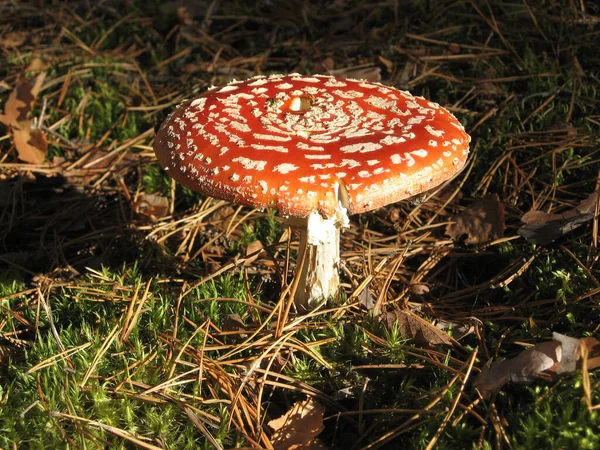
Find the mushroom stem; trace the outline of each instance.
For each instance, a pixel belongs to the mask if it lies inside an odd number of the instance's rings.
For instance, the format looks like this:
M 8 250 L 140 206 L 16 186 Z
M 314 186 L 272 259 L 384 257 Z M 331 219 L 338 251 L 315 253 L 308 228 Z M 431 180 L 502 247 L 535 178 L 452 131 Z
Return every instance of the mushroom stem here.
M 336 295 L 339 289 L 340 233 L 341 228 L 350 226 L 346 210 L 340 203 L 331 219 L 325 219 L 317 212 L 312 212 L 306 220 L 306 226 L 301 229 L 299 252 L 307 251 L 294 300 L 297 310 L 308 311 L 313 309 L 321 302 L 332 296 Z

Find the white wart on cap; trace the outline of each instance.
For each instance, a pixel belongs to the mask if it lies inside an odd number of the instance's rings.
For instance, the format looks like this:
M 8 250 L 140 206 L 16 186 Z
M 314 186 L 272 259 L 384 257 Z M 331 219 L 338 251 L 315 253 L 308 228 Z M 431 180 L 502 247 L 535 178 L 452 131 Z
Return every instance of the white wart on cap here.
M 211 89 L 200 97 L 182 103 L 162 124 L 156 137 L 155 151 L 160 164 L 175 180 L 192 189 L 213 197 L 258 208 L 275 207 L 284 215 L 303 217 L 317 211 L 325 218 L 333 217 L 338 206 L 338 196 L 350 214 L 366 212 L 420 193 L 435 187 L 461 170 L 467 158 L 470 139 L 460 122 L 444 108 L 423 98 L 377 83 L 319 75 L 307 76 L 294 74 L 255 77 L 245 81 L 235 81 L 223 87 Z

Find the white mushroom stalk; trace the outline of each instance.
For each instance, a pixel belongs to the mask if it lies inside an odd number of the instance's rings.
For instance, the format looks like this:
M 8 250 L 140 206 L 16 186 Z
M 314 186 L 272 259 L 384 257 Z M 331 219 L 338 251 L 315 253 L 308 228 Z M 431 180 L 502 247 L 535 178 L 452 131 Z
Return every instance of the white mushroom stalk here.
M 458 120 L 440 105 L 379 83 L 321 75 L 307 76 L 292 74 L 259 76 L 212 89 L 199 97 L 182 103 L 164 122 L 157 133 L 154 147 L 159 163 L 177 181 L 189 188 L 213 197 L 257 208 L 275 208 L 284 216 L 304 220 L 306 232 L 302 234 L 301 248 L 307 247 L 307 256 L 295 299 L 298 307 L 310 309 L 321 300 L 335 295 L 339 288 L 340 230 L 348 225 L 348 215 L 373 210 L 433 188 L 462 170 L 467 157 L 470 138 Z
M 339 269 L 340 259 L 340 236 L 342 228 L 347 228 L 350 224 L 346 208 L 342 205 L 342 201 L 338 200 L 338 206 L 332 218 L 327 219 L 317 212 L 312 212 L 305 221 L 306 225 L 301 230 L 299 245 L 299 253 L 301 258 L 303 252 L 306 252 L 302 269 L 299 275 L 299 281 L 294 300 L 297 309 L 301 311 L 310 311 L 324 301 L 337 295 L 340 287 Z

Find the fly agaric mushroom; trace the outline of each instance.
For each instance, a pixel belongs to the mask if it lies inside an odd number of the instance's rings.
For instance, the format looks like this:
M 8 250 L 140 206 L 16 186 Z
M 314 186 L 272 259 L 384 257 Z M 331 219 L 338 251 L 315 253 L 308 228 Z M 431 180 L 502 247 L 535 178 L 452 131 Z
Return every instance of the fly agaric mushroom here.
M 444 108 L 423 98 L 378 83 L 320 75 L 309 76 L 293 75 L 260 76 L 211 89 L 199 97 L 182 103 L 162 124 L 157 134 L 154 148 L 160 165 L 177 181 L 191 189 L 213 197 L 256 208 L 276 208 L 282 215 L 301 219 L 300 251 L 307 247 L 306 258 L 294 301 L 300 309 L 311 309 L 320 300 L 336 294 L 339 288 L 338 270 L 340 229 L 349 225 L 348 214 L 362 213 L 413 196 L 437 186 L 460 171 L 466 161 L 470 139 L 460 122 Z

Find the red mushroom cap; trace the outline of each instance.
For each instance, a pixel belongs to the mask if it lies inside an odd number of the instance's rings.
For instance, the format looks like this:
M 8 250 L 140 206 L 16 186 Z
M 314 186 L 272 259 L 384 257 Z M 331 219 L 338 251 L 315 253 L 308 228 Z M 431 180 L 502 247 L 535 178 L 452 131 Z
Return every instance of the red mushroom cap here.
M 372 210 L 431 189 L 459 172 L 466 161 L 470 139 L 460 122 L 444 108 L 423 98 L 377 83 L 321 75 L 307 76 L 294 74 L 255 77 L 245 81 L 235 81 L 221 88 L 213 88 L 198 98 L 184 102 L 167 118 L 158 131 L 154 148 L 159 162 L 175 180 L 192 189 L 213 197 L 258 208 L 275 207 L 284 215 L 304 217 L 315 211 L 330 219 L 338 207 L 338 194 L 350 214 Z

